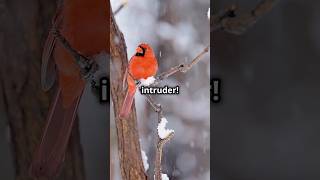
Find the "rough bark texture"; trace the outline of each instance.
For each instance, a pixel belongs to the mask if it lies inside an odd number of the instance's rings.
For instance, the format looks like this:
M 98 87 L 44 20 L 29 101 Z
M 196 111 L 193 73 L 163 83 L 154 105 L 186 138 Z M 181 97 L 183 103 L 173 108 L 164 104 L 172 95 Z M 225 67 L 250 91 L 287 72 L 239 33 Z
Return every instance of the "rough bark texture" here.
M 8 1 L 0 0 L 0 59 L 1 63 L 0 70 L 0 93 L 1 100 L 4 104 L 4 109 L 2 109 L 8 122 L 10 129 L 11 145 L 14 157 L 15 171 L 17 180 L 29 180 L 28 171 L 32 156 L 37 145 L 39 144 L 45 121 L 50 99 L 50 93 L 45 93 L 41 90 L 40 83 L 40 71 L 42 47 L 51 23 L 51 19 L 54 13 L 56 4 L 55 0 L 45 0 L 47 1 L 33 0 L 24 1 L 18 0 L 12 0 Z M 82 153 L 78 127 L 78 123 L 76 123 L 70 142 L 61 174 L 55 179 L 68 180 L 81 180 L 85 179 Z
M 111 54 L 111 66 L 110 70 L 111 80 L 111 93 L 115 115 L 116 124 L 118 140 L 118 146 L 120 162 L 121 174 L 123 180 L 143 180 L 147 179 L 144 169 L 141 154 L 137 124 L 137 119 L 135 107 L 133 102 L 132 111 L 128 119 L 123 120 L 118 118 L 119 112 L 126 93 L 122 86 L 123 75 L 124 75 L 128 63 L 126 45 L 123 36 L 118 27 L 115 21 L 113 16 L 111 16 L 111 32 L 110 36 Z

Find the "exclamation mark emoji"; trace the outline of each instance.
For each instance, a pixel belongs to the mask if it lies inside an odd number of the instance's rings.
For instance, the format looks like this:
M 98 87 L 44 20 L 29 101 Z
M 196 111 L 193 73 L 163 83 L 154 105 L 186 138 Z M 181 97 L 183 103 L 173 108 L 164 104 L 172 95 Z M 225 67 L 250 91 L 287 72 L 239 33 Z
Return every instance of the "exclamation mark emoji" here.
M 221 84 L 221 80 L 219 79 L 213 79 L 213 102 L 216 103 L 220 102 L 221 99 L 220 94 Z
M 109 97 L 109 82 L 108 78 L 104 77 L 100 79 L 100 101 L 103 102 L 108 102 L 109 100 L 108 95 Z

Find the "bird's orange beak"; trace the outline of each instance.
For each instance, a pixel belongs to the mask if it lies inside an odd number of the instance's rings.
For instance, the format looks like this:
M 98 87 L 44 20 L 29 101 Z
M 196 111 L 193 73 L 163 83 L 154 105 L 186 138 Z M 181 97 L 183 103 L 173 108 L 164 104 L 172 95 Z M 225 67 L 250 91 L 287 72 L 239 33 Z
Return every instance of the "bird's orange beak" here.
M 141 47 L 137 47 L 136 49 L 136 53 L 143 54 L 143 49 Z

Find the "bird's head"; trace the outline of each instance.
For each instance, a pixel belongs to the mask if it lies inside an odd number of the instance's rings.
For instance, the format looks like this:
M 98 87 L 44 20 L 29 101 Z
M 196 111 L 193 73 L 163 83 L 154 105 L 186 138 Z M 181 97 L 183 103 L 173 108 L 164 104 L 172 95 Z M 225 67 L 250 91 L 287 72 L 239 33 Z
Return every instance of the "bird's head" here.
M 146 43 L 141 43 L 141 45 L 140 43 L 136 49 L 136 53 L 135 56 L 148 57 L 154 57 L 154 53 L 152 48 L 151 47 L 151 46 Z

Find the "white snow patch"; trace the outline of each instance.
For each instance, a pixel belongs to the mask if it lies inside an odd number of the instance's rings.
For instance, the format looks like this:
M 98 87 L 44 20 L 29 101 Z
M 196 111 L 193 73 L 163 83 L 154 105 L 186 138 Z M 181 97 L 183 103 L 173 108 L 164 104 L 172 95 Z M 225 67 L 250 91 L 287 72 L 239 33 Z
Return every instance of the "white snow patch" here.
M 156 79 L 152 76 L 151 76 L 146 79 L 142 79 L 138 80 L 140 81 L 142 86 L 148 86 L 152 84 L 153 84 Z
M 147 171 L 149 169 L 148 158 L 145 152 L 146 151 L 141 150 L 141 153 L 144 167 L 145 171 Z
M 170 134 L 174 132 L 174 130 L 170 129 L 166 129 L 166 125 L 168 122 L 166 118 L 161 118 L 160 124 L 159 122 L 157 129 L 158 129 L 158 134 L 161 139 L 163 139 L 167 138 Z
M 164 180 L 169 180 L 169 176 L 168 178 L 167 174 L 163 174 L 162 172 L 161 177 L 161 179 Z

